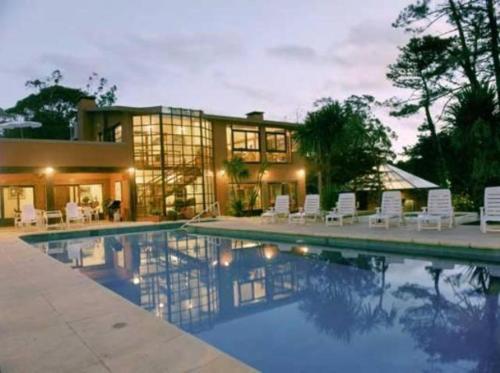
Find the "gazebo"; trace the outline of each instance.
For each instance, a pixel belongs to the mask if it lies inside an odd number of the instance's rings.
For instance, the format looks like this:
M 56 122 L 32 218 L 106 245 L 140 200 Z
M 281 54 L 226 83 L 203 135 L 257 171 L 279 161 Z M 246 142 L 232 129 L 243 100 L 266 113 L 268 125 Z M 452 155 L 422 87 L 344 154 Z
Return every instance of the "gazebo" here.
M 394 166 L 389 164 L 385 164 L 380 167 L 381 178 L 385 190 L 397 190 L 420 189 L 427 189 L 438 188 L 439 186 L 433 183 L 403 170 Z
M 418 209 L 425 204 L 427 194 L 425 190 L 429 189 L 438 188 L 439 186 L 431 182 L 410 173 L 390 164 L 384 164 L 379 168 L 381 182 L 383 190 L 399 190 L 402 192 L 404 205 L 405 210 L 413 211 Z M 378 206 L 380 196 L 374 192 L 374 187 L 371 185 L 365 185 L 358 194 L 358 198 L 361 209 L 371 209 Z

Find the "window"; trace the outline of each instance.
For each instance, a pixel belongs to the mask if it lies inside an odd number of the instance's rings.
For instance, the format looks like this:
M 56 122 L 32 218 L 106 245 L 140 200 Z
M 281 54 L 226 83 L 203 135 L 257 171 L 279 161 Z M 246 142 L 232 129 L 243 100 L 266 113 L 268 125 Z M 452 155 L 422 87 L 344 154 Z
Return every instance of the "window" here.
M 0 197 L 0 218 L 7 219 L 14 218 L 17 212 L 25 205 L 34 205 L 34 187 L 30 186 L 27 187 L 23 186 L 5 186 L 0 189 L 3 189 L 2 193 Z
M 280 195 L 289 195 L 290 201 L 290 206 L 291 210 L 295 210 L 297 207 L 297 182 L 284 182 L 282 183 L 268 183 L 269 199 L 269 204 L 274 206 L 276 197 Z
M 247 126 L 233 125 L 228 127 L 227 136 L 229 154 L 233 157 L 238 156 L 247 162 L 260 162 L 260 139 L 259 128 L 256 126 Z
M 55 209 L 64 211 L 67 202 L 74 202 L 82 206 L 89 206 L 97 209 L 101 214 L 103 211 L 103 188 L 102 184 L 83 184 L 81 185 L 58 185 L 54 186 L 54 191 Z
M 122 200 L 122 185 L 120 181 L 115 181 L 114 186 L 114 199 L 120 201 Z
M 214 202 L 214 190 L 212 138 L 212 124 L 201 117 L 201 112 L 190 110 L 170 108 L 157 115 L 138 115 L 133 117 L 134 141 L 135 178 L 137 189 L 137 210 L 138 216 L 164 214 L 168 211 L 175 210 L 185 218 L 189 218 L 198 213 Z
M 285 163 L 290 162 L 289 145 L 289 133 L 285 129 L 279 128 L 271 128 L 267 127 L 266 130 L 266 157 L 269 162 L 276 163 Z
M 104 133 L 100 132 L 99 135 L 99 141 L 112 142 L 122 142 L 122 128 L 121 124 L 117 124 L 112 127 L 104 129 Z
M 238 196 L 244 203 L 245 210 L 250 210 L 251 207 L 254 210 L 262 209 L 261 196 L 261 191 L 259 187 L 256 187 L 256 184 L 252 183 L 244 183 L 239 185 L 239 189 L 235 190 Z M 230 193 L 232 193 L 234 184 L 230 184 Z M 254 195 L 255 190 L 256 194 Z M 253 204 L 253 206 L 250 205 Z
M 122 142 L 122 126 L 120 125 L 116 125 L 114 128 L 114 142 Z

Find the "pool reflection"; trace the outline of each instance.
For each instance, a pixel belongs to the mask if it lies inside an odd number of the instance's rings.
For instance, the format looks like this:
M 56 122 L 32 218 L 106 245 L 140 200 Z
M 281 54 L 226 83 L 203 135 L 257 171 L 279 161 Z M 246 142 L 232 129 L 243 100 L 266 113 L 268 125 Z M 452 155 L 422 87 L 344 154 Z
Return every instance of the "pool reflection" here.
M 500 267 L 431 259 L 425 260 L 409 259 L 402 255 L 377 255 L 349 250 L 256 242 L 189 235 L 179 232 L 154 232 L 138 234 L 45 243 L 38 246 L 50 255 L 79 269 L 90 277 L 140 306 L 256 367 L 267 371 L 286 370 L 290 371 L 351 369 L 366 370 L 400 371 L 404 369 L 434 371 L 467 371 L 500 372 L 500 358 L 498 320 L 498 302 L 500 287 Z M 274 356 L 261 350 L 258 342 L 269 330 L 264 329 L 266 315 L 272 315 L 273 331 L 278 337 L 267 346 L 275 351 Z M 302 343 L 321 353 L 313 362 L 307 359 L 308 348 L 302 348 L 302 356 L 294 356 L 295 346 L 282 347 L 289 341 L 279 339 L 294 335 L 297 339 L 294 343 Z M 379 339 L 391 346 L 392 341 L 399 343 L 400 355 L 385 359 L 380 356 L 375 345 Z M 245 341 L 253 345 L 245 350 L 235 345 L 237 338 L 226 334 L 231 333 L 247 335 Z M 363 350 L 361 342 L 373 345 L 361 362 L 352 363 Z M 342 359 L 328 353 L 349 345 Z

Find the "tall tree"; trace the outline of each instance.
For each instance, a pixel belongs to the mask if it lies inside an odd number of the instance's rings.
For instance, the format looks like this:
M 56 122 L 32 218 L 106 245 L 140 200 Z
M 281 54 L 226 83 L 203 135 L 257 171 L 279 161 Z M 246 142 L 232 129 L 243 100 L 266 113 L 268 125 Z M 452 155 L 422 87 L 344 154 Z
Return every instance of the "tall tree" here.
M 307 114 L 304 126 L 299 127 L 295 135 L 295 139 L 298 143 L 300 152 L 315 166 L 322 176 L 323 183 L 322 187 L 331 186 L 342 188 L 352 181 L 373 172 L 374 168 L 385 162 L 392 156 L 391 147 L 391 139 L 394 135 L 389 128 L 383 125 L 371 112 L 371 105 L 375 102 L 372 96 L 354 96 L 343 102 L 333 100 L 329 98 L 318 100 L 315 104 L 317 109 Z
M 48 77 L 41 79 L 34 79 L 26 82 L 25 86 L 36 91 L 35 92 L 18 101 L 15 106 L 6 110 L 7 113 L 20 115 L 27 119 L 42 123 L 42 127 L 22 129 L 24 137 L 48 139 L 71 139 L 71 127 L 75 124 L 77 112 L 77 103 L 82 96 L 91 95 L 96 97 L 97 104 L 101 106 L 112 105 L 116 100 L 117 89 L 115 85 L 109 86 L 107 80 L 94 73 L 90 76 L 84 89 L 63 86 L 59 84 L 65 79 L 60 70 L 54 70 Z M 21 129 L 9 129 L 4 131 L 3 136 L 16 138 L 21 136 Z
M 476 8 L 475 1 L 467 0 L 444 0 L 431 2 L 431 0 L 418 0 L 414 3 L 409 5 L 402 11 L 397 19 L 393 24 L 394 27 L 403 28 L 411 33 L 418 34 L 431 32 L 433 27 L 437 26 L 439 30 L 439 34 L 445 34 L 450 35 L 450 39 L 453 43 L 450 49 L 450 54 L 461 68 L 463 75 L 468 81 L 471 86 L 478 87 L 480 82 L 478 67 L 480 63 L 480 55 L 485 53 L 481 41 L 484 37 L 482 24 L 484 21 L 484 15 Z M 445 25 L 449 26 L 445 30 Z
M 486 4 L 486 10 L 489 23 L 490 48 L 494 69 L 494 74 L 496 86 L 497 99 L 500 106 L 500 62 L 499 39 L 498 22 L 496 10 L 496 0 L 485 0 Z
M 425 117 L 425 123 L 422 129 L 430 132 L 436 156 L 434 164 L 437 171 L 438 181 L 443 186 L 447 184 L 447 168 L 441 144 L 438 135 L 437 126 L 432 113 L 432 106 L 440 99 L 446 96 L 454 88 L 451 82 L 453 75 L 453 65 L 449 57 L 449 50 L 452 40 L 428 35 L 421 38 L 411 38 L 407 44 L 401 48 L 397 61 L 389 66 L 387 76 L 393 83 L 395 87 L 411 90 L 410 97 L 404 100 L 392 99 L 391 104 L 393 108 L 392 115 L 398 117 L 405 117 L 416 114 L 423 110 Z

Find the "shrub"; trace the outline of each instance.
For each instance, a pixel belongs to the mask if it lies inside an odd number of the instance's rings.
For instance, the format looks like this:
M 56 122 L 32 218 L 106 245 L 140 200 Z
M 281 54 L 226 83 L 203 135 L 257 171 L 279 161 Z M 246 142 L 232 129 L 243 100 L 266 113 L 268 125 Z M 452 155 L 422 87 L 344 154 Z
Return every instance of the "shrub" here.
M 337 186 L 331 185 L 327 185 L 322 188 L 321 195 L 321 207 L 322 209 L 327 211 L 335 207 L 338 199 L 338 197 L 340 190 Z

